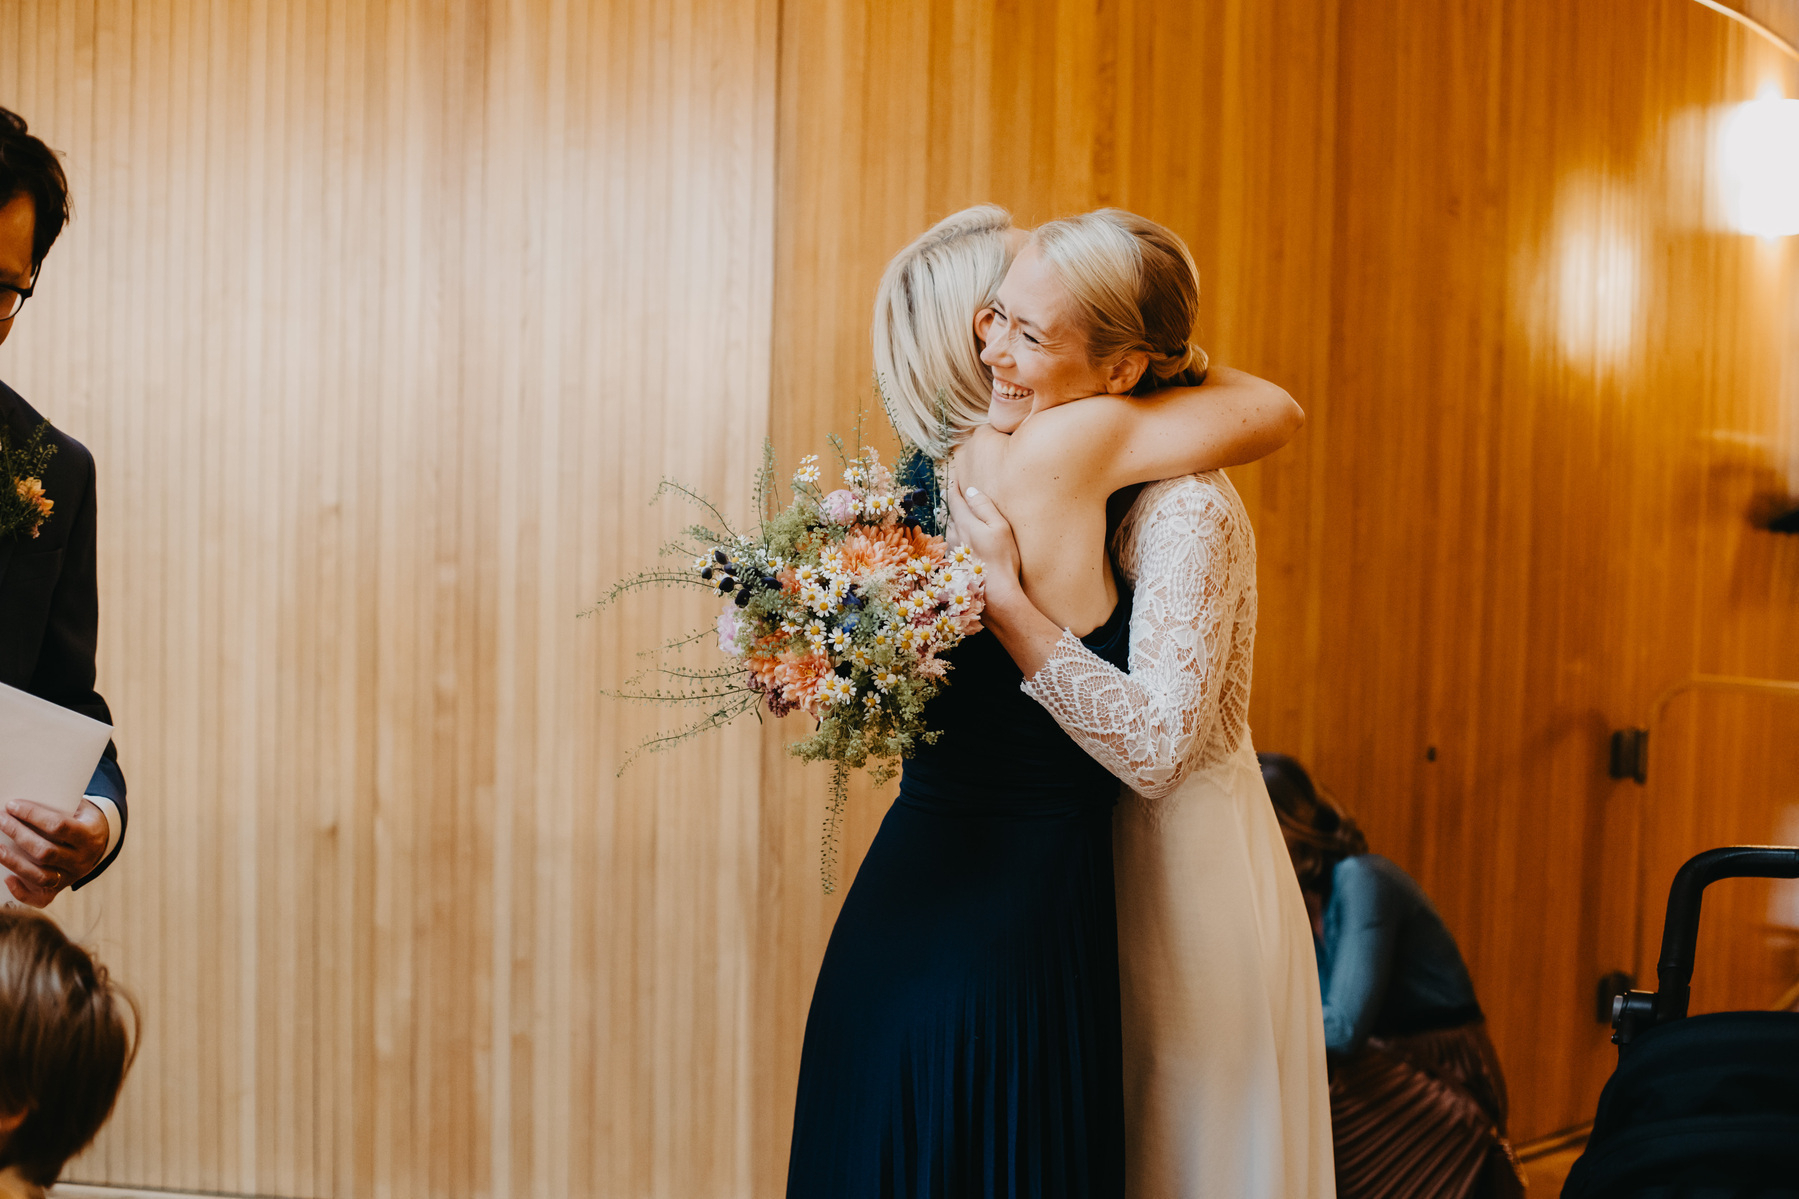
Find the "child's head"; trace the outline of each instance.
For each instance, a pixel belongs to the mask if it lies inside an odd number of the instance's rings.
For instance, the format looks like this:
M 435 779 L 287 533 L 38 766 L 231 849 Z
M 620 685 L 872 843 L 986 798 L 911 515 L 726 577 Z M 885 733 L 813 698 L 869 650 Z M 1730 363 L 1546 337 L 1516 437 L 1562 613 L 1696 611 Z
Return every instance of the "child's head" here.
M 108 1117 L 137 1047 L 137 1012 L 132 1002 L 88 951 L 70 941 L 53 921 L 29 909 L 12 905 L 0 909 L 0 1168 L 13 1167 L 26 1179 L 43 1187 L 54 1183 L 65 1162 L 90 1142 Z

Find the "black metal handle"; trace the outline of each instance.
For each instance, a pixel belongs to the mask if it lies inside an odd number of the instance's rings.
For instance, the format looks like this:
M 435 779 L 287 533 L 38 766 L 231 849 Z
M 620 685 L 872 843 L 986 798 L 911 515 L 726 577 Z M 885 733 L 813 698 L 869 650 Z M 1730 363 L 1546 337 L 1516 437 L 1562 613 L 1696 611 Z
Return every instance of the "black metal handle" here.
M 1658 991 L 1655 1003 L 1655 1022 L 1661 1023 L 1686 1017 L 1688 1008 L 1704 889 L 1715 881 L 1729 877 L 1799 878 L 1799 848 L 1775 846 L 1738 846 L 1708 850 L 1689 859 L 1676 874 L 1670 892 L 1658 971 Z

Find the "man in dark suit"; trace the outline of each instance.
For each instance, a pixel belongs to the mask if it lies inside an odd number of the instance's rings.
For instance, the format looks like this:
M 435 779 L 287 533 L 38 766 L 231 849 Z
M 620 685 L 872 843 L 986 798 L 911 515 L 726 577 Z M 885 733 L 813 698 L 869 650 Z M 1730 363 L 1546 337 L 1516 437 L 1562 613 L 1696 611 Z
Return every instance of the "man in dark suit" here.
M 22 449 L 41 427 L 54 451 L 40 483 L 53 508 L 32 537 L 20 532 L 0 540 L 0 681 L 109 724 L 108 706 L 94 688 L 97 629 L 95 470 L 92 455 L 78 442 L 52 427 L 15 392 L 0 381 L 0 421 L 14 450 Z M 88 795 L 74 814 L 1 795 L 0 828 L 15 844 L 0 844 L 0 862 L 14 873 L 5 882 L 17 901 L 45 907 L 62 888 L 88 883 L 116 858 L 126 826 L 125 782 L 110 744 L 87 787 Z M 11 335 L 23 304 L 39 286 L 44 259 L 69 217 L 67 183 L 54 152 L 28 132 L 24 119 L 0 107 L 0 345 Z M 6 476 L 0 486 L 15 487 L 15 479 Z

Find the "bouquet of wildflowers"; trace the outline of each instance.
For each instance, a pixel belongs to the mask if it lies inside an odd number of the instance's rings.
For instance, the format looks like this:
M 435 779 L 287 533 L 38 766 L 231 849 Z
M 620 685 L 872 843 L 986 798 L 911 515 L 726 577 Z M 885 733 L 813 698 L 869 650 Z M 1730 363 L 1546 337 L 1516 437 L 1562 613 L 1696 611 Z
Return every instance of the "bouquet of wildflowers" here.
M 822 861 L 826 891 L 833 890 L 838 832 L 851 768 L 867 769 L 877 785 L 892 778 L 902 757 L 940 734 L 925 727 L 924 706 L 947 682 L 946 652 L 979 627 L 984 601 L 983 565 L 963 548 L 951 549 L 930 529 L 935 522 L 932 489 L 901 487 L 872 447 L 847 460 L 837 442 L 844 486 L 825 492 L 817 456 L 806 457 L 793 477 L 793 499 L 779 508 L 772 453 L 767 453 L 755 487 L 760 526 L 754 534 L 735 531 L 712 504 L 680 485 L 664 482 L 662 490 L 683 494 L 711 516 L 664 552 L 692 555 L 690 569 L 647 571 L 618 583 L 603 604 L 632 589 L 655 585 L 700 585 L 717 593 L 723 603 L 714 628 L 659 647 L 668 652 L 715 635 L 725 663 L 703 668 L 672 666 L 662 658 L 616 695 L 706 708 L 702 717 L 639 748 L 661 750 L 762 707 L 778 718 L 799 710 L 816 721 L 815 731 L 789 748 L 804 761 L 830 761 L 834 766 Z M 671 688 L 644 685 L 651 672 L 673 682 Z

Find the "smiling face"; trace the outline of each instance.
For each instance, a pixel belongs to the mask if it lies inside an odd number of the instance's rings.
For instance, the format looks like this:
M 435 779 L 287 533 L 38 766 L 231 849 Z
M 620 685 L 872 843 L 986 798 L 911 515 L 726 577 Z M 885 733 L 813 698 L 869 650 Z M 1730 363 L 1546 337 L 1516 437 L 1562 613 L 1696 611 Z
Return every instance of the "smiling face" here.
M 1027 244 L 1015 259 L 992 306 L 977 317 L 977 333 L 985 343 L 980 359 L 992 370 L 994 380 L 988 419 L 996 430 L 1008 433 L 1032 413 L 1111 390 L 1108 370 L 1091 362 L 1071 293 L 1035 246 Z
M 27 288 L 33 285 L 32 255 L 35 226 L 35 208 L 31 198 L 21 192 L 0 206 L 0 283 L 19 288 Z M 16 319 L 0 320 L 0 343 L 4 343 L 11 331 Z

